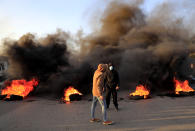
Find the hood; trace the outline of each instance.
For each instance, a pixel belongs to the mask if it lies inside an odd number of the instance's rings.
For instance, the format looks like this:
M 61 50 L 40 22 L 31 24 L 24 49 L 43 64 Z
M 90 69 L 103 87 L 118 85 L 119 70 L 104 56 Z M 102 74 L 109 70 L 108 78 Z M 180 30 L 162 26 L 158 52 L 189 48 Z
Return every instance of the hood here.
M 98 68 L 97 70 L 101 72 L 104 72 L 106 70 L 107 66 L 106 64 L 100 64 L 99 63 Z

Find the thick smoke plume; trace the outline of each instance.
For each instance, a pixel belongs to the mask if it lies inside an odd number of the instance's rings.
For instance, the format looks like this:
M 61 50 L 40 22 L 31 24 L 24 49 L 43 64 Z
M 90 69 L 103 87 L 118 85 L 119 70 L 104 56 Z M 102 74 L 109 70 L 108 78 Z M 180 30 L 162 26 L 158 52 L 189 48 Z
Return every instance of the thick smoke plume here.
M 9 68 L 12 69 L 10 73 L 13 75 L 11 76 L 18 75 L 14 77 L 23 77 L 27 79 L 29 79 L 33 77 L 38 77 L 40 80 L 48 78 L 50 75 L 58 71 L 60 66 L 62 66 L 66 67 L 70 66 L 69 63 L 68 56 L 69 58 L 69 52 L 67 51 L 66 40 L 67 39 L 60 39 L 59 36 L 61 34 L 48 35 L 47 37 L 40 41 L 36 40 L 35 36 L 31 34 L 27 34 L 23 36 L 22 36 L 19 40 L 10 45 L 7 46 L 9 46 L 7 52 L 8 55 L 11 60 L 11 66 L 19 66 L 19 68 L 15 68 L 13 67 Z M 18 71 L 16 70 L 19 69 Z
M 194 51 L 194 44 L 190 43 L 191 35 L 187 29 L 185 29 L 183 24 L 182 19 L 176 18 L 172 12 L 166 13 L 165 11 L 175 5 L 166 4 L 160 5 L 159 4 L 159 8 L 154 10 L 154 12 L 148 17 L 145 16 L 143 12 L 139 7 L 140 6 L 129 5 L 123 2 L 111 2 L 108 6 L 103 15 L 101 21 L 102 26 L 98 31 L 94 32 L 86 38 L 87 47 L 83 46 L 84 49 L 88 48 L 89 50 L 86 54 L 86 59 L 91 63 L 95 65 L 102 62 L 108 63 L 109 62 L 113 62 L 119 71 L 122 85 L 121 84 L 122 88 L 136 88 L 131 86 L 132 81 L 137 84 L 144 84 L 148 86 L 152 91 L 170 90 L 174 89 L 173 77 L 177 77 L 181 79 L 186 79 L 190 72 L 188 63 L 188 59 L 189 53 Z
M 40 84 L 38 88 L 36 93 L 52 93 L 50 92 L 57 93 L 63 93 L 63 89 L 69 86 L 73 86 L 78 89 L 85 93 L 89 92 L 90 80 L 87 80 L 92 77 L 90 73 L 91 73 L 91 69 L 88 64 L 84 63 L 80 64 L 73 59 L 73 54 L 69 48 L 68 50 L 67 41 L 71 41 L 70 37 L 66 32 L 58 31 L 57 33 L 49 35 L 43 38 L 36 38 L 36 36 L 32 34 L 27 34 L 23 36 L 17 41 L 5 41 L 6 51 L 6 55 L 8 56 L 10 64 L 8 72 L 11 79 L 19 79 L 23 78 L 29 80 L 35 78 L 39 80 Z M 85 87 L 87 89 L 82 89 Z
M 191 31 L 187 30 L 182 19 L 175 17 L 174 13 L 166 13 L 165 11 L 175 5 L 164 4 L 159 6 L 151 15 L 147 16 L 140 8 L 141 1 L 134 4 L 128 4 L 125 2 L 117 2 L 115 1 L 110 3 L 103 13 L 100 22 L 100 29 L 93 32 L 86 37 L 77 39 L 78 38 L 71 38 L 66 32 L 58 32 L 45 38 L 38 39 L 33 34 L 26 34 L 17 41 L 5 42 L 7 48 L 6 53 L 10 60 L 11 61 L 9 74 L 13 77 L 22 77 L 29 79 L 36 76 L 41 82 L 46 83 L 45 88 L 49 88 L 50 91 L 60 91 L 69 85 L 72 85 L 82 92 L 87 93 L 91 91 L 91 86 L 93 73 L 99 63 L 107 63 L 112 62 L 117 70 L 119 71 L 121 83 L 121 88 L 130 89 L 134 89 L 136 84 L 146 84 L 152 91 L 173 90 L 173 77 L 176 77 L 180 79 L 186 79 L 190 72 L 188 62 L 188 57 L 191 52 L 194 52 L 195 46 L 191 41 L 192 37 Z M 78 44 L 80 48 L 76 52 L 68 48 L 67 43 L 71 39 Z

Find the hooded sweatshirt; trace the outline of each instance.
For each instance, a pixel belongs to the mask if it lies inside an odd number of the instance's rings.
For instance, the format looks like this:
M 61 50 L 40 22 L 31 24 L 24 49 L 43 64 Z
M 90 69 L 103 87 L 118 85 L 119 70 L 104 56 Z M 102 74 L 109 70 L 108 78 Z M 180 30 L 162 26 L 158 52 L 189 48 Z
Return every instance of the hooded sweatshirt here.
M 104 81 L 103 78 L 103 73 L 106 69 L 106 64 L 100 64 L 99 63 L 98 68 L 95 72 L 93 78 L 93 87 L 92 92 L 93 96 L 97 96 L 98 97 L 103 95 L 104 82 L 102 81 Z

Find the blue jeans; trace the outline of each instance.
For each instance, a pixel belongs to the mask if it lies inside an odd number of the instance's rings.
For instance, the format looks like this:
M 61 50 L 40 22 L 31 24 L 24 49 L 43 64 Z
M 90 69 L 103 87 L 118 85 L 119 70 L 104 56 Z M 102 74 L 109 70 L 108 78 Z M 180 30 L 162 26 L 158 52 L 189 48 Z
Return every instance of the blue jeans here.
M 106 110 L 107 107 L 105 99 L 101 100 L 99 97 L 93 96 L 93 99 L 91 109 L 91 116 L 93 120 L 95 117 L 95 110 L 97 103 L 98 100 L 100 104 L 102 108 L 102 110 L 103 120 L 106 121 L 107 121 L 107 117 Z

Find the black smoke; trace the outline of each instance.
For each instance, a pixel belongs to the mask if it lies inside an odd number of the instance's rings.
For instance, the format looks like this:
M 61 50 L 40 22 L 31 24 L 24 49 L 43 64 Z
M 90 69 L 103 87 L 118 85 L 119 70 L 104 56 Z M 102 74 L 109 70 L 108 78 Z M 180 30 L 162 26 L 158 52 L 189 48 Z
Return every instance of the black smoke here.
M 45 90 L 56 93 L 63 92 L 63 89 L 69 86 L 73 86 L 83 93 L 85 94 L 91 91 L 93 73 L 99 63 L 107 63 L 112 62 L 117 70 L 119 71 L 122 89 L 136 89 L 132 84 L 146 84 L 152 92 L 164 90 L 173 90 L 174 88 L 173 78 L 186 79 L 190 71 L 188 70 L 189 66 L 187 63 L 189 54 L 194 51 L 195 47 L 191 41 L 193 36 L 189 30 L 185 28 L 184 23 L 181 18 L 175 18 L 174 11 L 170 10 L 173 5 L 168 3 L 160 5 L 154 11 L 151 15 L 146 15 L 140 7 L 141 2 L 132 3 L 112 1 L 108 5 L 101 16 L 99 22 L 100 28 L 87 36 L 78 38 L 76 36 L 72 38 L 68 33 L 63 32 L 59 32 L 47 36 L 43 38 L 38 38 L 32 34 L 27 34 L 23 36 L 18 40 L 14 41 L 7 41 L 4 43 L 6 47 L 6 55 L 9 57 L 10 63 L 9 73 L 11 77 L 29 79 L 33 77 L 37 77 L 43 85 L 39 87 L 39 91 L 45 92 Z M 71 42 L 77 44 L 78 48 L 74 50 L 70 49 Z
M 25 79 L 30 80 L 33 78 L 39 79 L 39 86 L 34 94 L 53 93 L 62 96 L 64 89 L 70 87 L 68 86 L 73 86 L 83 93 L 85 94 L 90 91 L 89 87 L 92 79 L 92 70 L 88 63 L 81 63 L 78 61 L 74 60 L 73 54 L 72 54 L 71 50 L 68 50 L 67 42 L 70 38 L 68 34 L 59 30 L 57 33 L 48 35 L 48 36 L 42 38 L 38 38 L 34 35 L 29 33 L 22 36 L 19 40 L 15 41 L 5 41 L 6 51 L 6 55 L 8 56 L 10 64 L 8 72 L 10 79 Z
M 166 10 L 176 6 L 171 4 L 167 3 L 158 6 L 150 16 L 146 16 L 143 12 L 139 5 L 135 4 L 129 4 L 122 2 L 112 1 L 105 10 L 102 16 L 100 21 L 101 27 L 88 36 L 85 40 L 87 44 L 83 46 L 84 49 L 88 48 L 85 59 L 86 60 L 95 65 L 102 62 L 108 63 L 110 62 L 114 63 L 120 74 L 121 84 L 122 88 L 131 89 L 135 89 L 135 86 L 132 86 L 132 83 L 138 84 L 142 84 L 147 85 L 150 90 L 154 92 L 158 91 L 167 90 L 174 90 L 173 78 L 176 77 L 179 79 L 188 79 L 188 75 L 190 74 L 188 59 L 189 54 L 194 51 L 194 44 L 191 44 L 190 40 L 192 35 L 189 30 L 185 28 L 184 24 L 181 18 L 176 18 L 173 10 Z M 166 11 L 170 11 L 169 13 Z
M 69 53 L 67 50 L 66 41 L 64 40 L 58 39 L 58 37 L 54 36 L 49 36 L 44 39 L 48 42 L 42 44 L 37 41 L 36 40 L 34 35 L 30 34 L 25 34 L 27 35 L 22 36 L 19 40 L 10 45 L 7 51 L 7 53 L 12 61 L 12 66 L 15 64 L 19 64 L 20 68 L 19 76 L 23 77 L 26 79 L 30 79 L 33 77 L 37 77 L 39 80 L 44 81 L 48 79 L 50 75 L 56 72 L 58 72 L 60 66 L 66 67 L 70 66 L 68 58 L 69 57 Z M 14 69 L 13 68 L 13 73 L 15 73 Z

